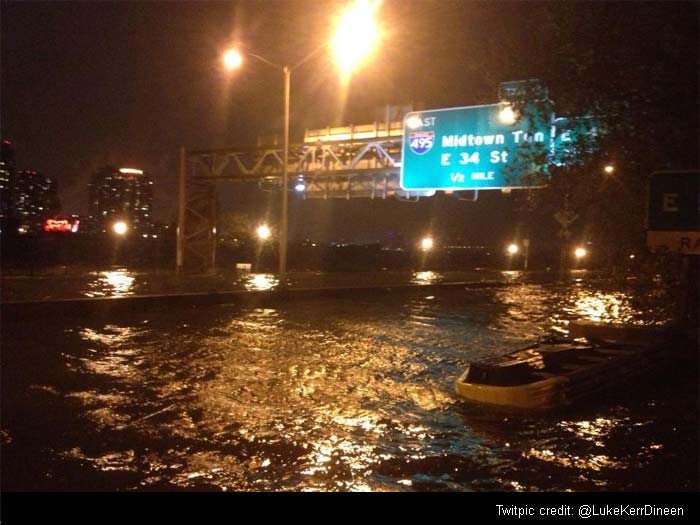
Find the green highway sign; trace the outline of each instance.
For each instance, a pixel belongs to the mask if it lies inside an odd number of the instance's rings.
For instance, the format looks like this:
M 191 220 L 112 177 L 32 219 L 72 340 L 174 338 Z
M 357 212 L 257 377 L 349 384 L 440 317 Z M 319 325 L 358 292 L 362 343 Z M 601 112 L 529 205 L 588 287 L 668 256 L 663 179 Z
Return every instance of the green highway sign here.
M 411 112 L 404 117 L 401 175 L 401 187 L 405 190 L 462 190 L 516 188 L 542 186 L 541 175 L 546 175 L 546 157 L 552 144 L 550 115 L 533 110 L 534 105 L 523 108 L 523 115 L 516 115 L 507 105 L 491 104 L 478 106 Z
M 653 173 L 650 180 L 649 190 L 647 245 L 653 251 L 670 251 L 688 254 L 700 255 L 700 172 L 694 171 L 680 171 L 658 172 Z

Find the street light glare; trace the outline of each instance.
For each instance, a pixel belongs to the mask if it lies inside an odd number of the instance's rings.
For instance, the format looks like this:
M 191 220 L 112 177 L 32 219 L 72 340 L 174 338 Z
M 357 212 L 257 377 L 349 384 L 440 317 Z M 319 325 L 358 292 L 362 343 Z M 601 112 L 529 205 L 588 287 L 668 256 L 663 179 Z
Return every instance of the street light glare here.
M 434 240 L 430 237 L 426 237 L 421 240 L 421 249 L 424 251 L 428 251 L 432 249 L 434 244 Z
M 421 128 L 423 124 L 423 121 L 421 117 L 417 115 L 412 115 L 406 119 L 406 125 L 408 128 L 413 130 Z
M 500 110 L 499 115 L 499 119 L 502 123 L 506 125 L 510 125 L 515 123 L 517 119 L 517 115 L 513 109 L 510 105 L 506 105 Z
M 606 174 L 610 174 L 614 173 L 615 169 L 613 165 L 607 165 L 604 167 L 604 171 Z
M 517 254 L 519 250 L 519 246 L 516 244 L 513 243 L 509 245 L 508 244 L 507 251 L 509 255 L 513 255 Z
M 270 228 L 266 225 L 260 225 L 257 229 L 256 231 L 259 239 L 264 241 L 265 240 L 269 239 L 270 235 L 271 237 L 271 232 Z
M 239 68 L 242 64 L 243 60 L 241 55 L 239 51 L 235 49 L 230 49 L 225 52 L 223 57 L 223 61 L 226 69 L 231 70 Z
M 127 232 L 128 228 L 127 224 L 123 221 L 119 221 L 113 224 L 113 230 L 116 234 L 120 235 L 124 235 Z
M 580 259 L 586 256 L 587 255 L 587 251 L 585 248 L 579 247 L 577 248 L 576 248 L 574 253 L 576 258 L 579 259 Z
M 332 41 L 333 52 L 338 66 L 344 76 L 348 75 L 361 64 L 377 45 L 380 37 L 380 32 L 375 17 L 380 5 L 379 0 L 356 0 L 354 4 L 348 7 L 338 20 L 336 31 Z

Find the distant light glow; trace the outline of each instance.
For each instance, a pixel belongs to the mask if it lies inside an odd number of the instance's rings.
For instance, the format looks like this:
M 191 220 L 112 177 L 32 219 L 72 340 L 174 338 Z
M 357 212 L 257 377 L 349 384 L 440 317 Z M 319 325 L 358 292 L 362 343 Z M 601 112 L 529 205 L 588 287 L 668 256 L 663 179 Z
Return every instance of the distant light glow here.
M 380 31 L 375 16 L 380 6 L 380 0 L 357 0 L 346 9 L 338 20 L 335 34 L 332 41 L 332 46 L 337 65 L 342 73 L 346 77 L 361 64 L 376 46 L 380 38 Z
M 70 220 L 64 219 L 46 219 L 44 223 L 44 228 L 43 228 L 45 232 L 76 232 L 78 227 L 77 222 L 73 225 Z
M 416 115 L 411 115 L 406 121 L 406 126 L 410 129 L 417 129 L 421 128 L 423 124 L 422 119 L 420 116 Z
M 499 115 L 499 119 L 503 124 L 510 125 L 515 123 L 517 119 L 516 113 L 510 105 L 506 105 L 500 110 Z
M 131 168 L 120 168 L 119 171 L 120 173 L 129 174 L 136 174 L 141 175 L 143 174 L 143 170 Z
M 604 171 L 606 174 L 610 174 L 614 173 L 615 169 L 616 168 L 612 165 L 607 165 L 604 167 Z
M 278 280 L 275 276 L 268 274 L 254 274 L 247 278 L 247 282 L 244 285 L 247 290 L 256 290 L 261 291 L 268 290 L 274 288 L 278 284 Z
M 121 297 L 133 294 L 133 287 L 135 280 L 134 274 L 125 269 L 117 269 L 111 271 L 95 272 L 98 278 L 89 284 L 87 289 L 83 294 L 88 297 L 95 297 L 106 296 Z
M 259 239 L 264 241 L 265 240 L 269 239 L 271 235 L 271 229 L 266 225 L 264 224 L 257 227 L 256 232 Z
M 432 271 L 421 271 L 413 274 L 411 282 L 417 284 L 427 284 L 437 282 L 440 276 L 441 275 L 437 273 Z
M 128 225 L 123 221 L 119 221 L 113 224 L 113 231 L 120 236 L 126 234 L 126 233 L 128 229 Z
M 630 254 L 629 258 L 632 259 L 634 259 L 636 257 L 635 254 Z
M 295 191 L 300 193 L 305 191 L 306 189 L 306 184 L 303 178 L 299 178 L 296 182 L 294 187 Z
M 229 49 L 224 53 L 223 60 L 226 69 L 231 70 L 239 68 L 242 64 L 243 60 L 241 55 L 239 51 L 235 49 Z
M 587 251 L 585 248 L 581 247 L 577 247 L 574 252 L 574 254 L 577 259 L 581 259 L 587 255 Z
M 513 243 L 512 243 L 508 245 L 507 249 L 507 253 L 510 255 L 514 255 L 518 253 L 519 251 L 519 247 L 517 244 Z
M 424 251 L 429 251 L 433 248 L 434 244 L 434 241 L 432 237 L 426 237 L 421 240 L 421 249 Z

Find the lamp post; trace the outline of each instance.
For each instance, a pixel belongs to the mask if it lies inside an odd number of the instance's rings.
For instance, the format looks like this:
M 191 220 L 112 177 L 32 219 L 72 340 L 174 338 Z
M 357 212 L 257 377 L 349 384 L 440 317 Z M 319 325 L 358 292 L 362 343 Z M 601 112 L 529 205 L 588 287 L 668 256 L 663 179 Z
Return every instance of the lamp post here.
M 279 258 L 278 277 L 280 286 L 285 287 L 286 283 L 287 250 L 288 244 L 288 188 L 289 136 L 290 114 L 290 98 L 291 70 L 286 65 L 283 69 L 284 79 L 284 141 L 283 164 L 282 201 L 280 237 L 279 240 Z
M 339 18 L 335 34 L 331 42 L 324 43 L 291 67 L 287 65 L 281 66 L 257 54 L 247 52 L 244 54 L 283 72 L 284 83 L 284 134 L 281 215 L 279 238 L 279 258 L 278 277 L 280 287 L 285 287 L 286 283 L 288 235 L 289 136 L 290 118 L 290 98 L 291 72 L 304 64 L 332 44 L 340 69 L 345 77 L 363 60 L 376 43 L 379 33 L 374 17 L 379 5 L 376 0 L 357 0 Z M 223 59 L 225 67 L 230 70 L 240 68 L 243 62 L 243 55 L 236 49 L 229 49 L 224 55 Z
M 327 45 L 325 44 L 315 50 L 302 60 L 293 66 L 281 66 L 259 55 L 252 53 L 246 53 L 246 55 L 278 70 L 282 71 L 284 84 L 283 94 L 284 100 L 284 122 L 282 163 L 283 163 L 281 208 L 281 220 L 279 236 L 279 256 L 278 277 L 281 288 L 285 286 L 287 259 L 288 233 L 288 220 L 289 148 L 290 102 L 291 72 L 319 53 Z M 227 69 L 236 69 L 242 65 L 243 61 L 241 54 L 233 48 L 224 54 L 224 63 Z

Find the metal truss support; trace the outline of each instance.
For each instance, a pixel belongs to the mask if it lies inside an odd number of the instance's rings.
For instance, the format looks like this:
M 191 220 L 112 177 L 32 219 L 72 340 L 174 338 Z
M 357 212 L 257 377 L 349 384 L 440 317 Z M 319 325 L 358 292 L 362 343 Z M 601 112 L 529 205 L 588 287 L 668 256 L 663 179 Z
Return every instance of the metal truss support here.
M 292 188 L 300 182 L 305 183 L 304 198 L 381 198 L 396 197 L 400 199 L 418 198 L 433 195 L 433 191 L 406 191 L 401 189 L 399 181 L 401 150 L 401 137 L 391 137 L 328 142 L 317 140 L 315 144 L 304 143 L 292 146 L 289 153 L 288 174 Z M 211 167 L 205 172 L 198 173 L 196 177 L 206 180 L 257 181 L 262 188 L 281 189 L 284 151 L 278 145 L 251 149 L 235 149 L 196 151 L 190 154 L 198 159 L 198 163 Z
M 197 168 L 184 148 L 180 149 L 179 198 L 176 269 L 180 273 L 187 271 L 201 272 L 211 270 L 215 267 L 216 247 L 217 201 L 214 183 L 192 176 Z
M 423 197 L 435 195 L 435 191 L 407 191 L 400 187 L 402 123 L 388 121 L 368 125 L 307 131 L 303 143 L 290 146 L 287 168 L 289 191 L 303 184 L 302 194 L 305 199 L 354 198 L 384 199 L 391 198 L 414 202 Z M 265 147 L 186 151 L 183 147 L 180 152 L 179 206 L 177 242 L 177 270 L 193 269 L 197 271 L 213 269 L 216 255 L 216 222 L 217 208 L 215 181 L 257 182 L 263 190 L 281 191 L 285 172 L 283 146 L 275 144 Z

